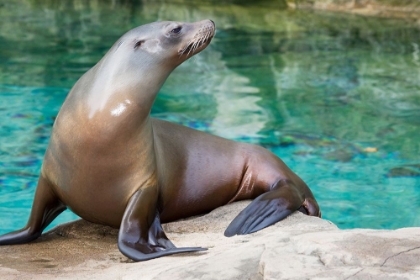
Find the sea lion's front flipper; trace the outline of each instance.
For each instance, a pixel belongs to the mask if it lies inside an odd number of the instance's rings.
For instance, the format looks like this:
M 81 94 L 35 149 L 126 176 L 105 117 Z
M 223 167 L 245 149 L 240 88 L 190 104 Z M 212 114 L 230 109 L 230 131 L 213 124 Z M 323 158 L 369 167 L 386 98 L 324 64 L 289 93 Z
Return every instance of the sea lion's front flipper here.
M 0 245 L 6 245 L 21 244 L 29 242 L 39 237 L 44 229 L 62 212 L 66 209 L 65 205 L 59 200 L 53 191 L 49 182 L 41 175 L 39 179 L 35 194 L 34 202 L 33 203 L 30 217 L 26 226 L 19 230 L 0 236 Z
M 287 180 L 279 180 L 270 191 L 259 196 L 254 200 L 244 209 L 235 218 L 226 229 L 224 235 L 228 237 L 238 234 L 239 235 L 247 234 L 258 231 L 275 223 L 283 219 L 304 205 L 305 199 L 300 193 L 293 183 Z
M 186 252 L 202 251 L 207 249 L 198 247 L 193 247 L 177 248 L 167 237 L 162 228 L 159 217 L 159 214 L 156 208 L 157 196 L 157 187 L 147 187 L 141 189 L 134 193 L 129 202 L 126 209 L 122 220 L 118 238 L 118 247 L 122 254 L 135 261 L 143 261 L 163 256 Z

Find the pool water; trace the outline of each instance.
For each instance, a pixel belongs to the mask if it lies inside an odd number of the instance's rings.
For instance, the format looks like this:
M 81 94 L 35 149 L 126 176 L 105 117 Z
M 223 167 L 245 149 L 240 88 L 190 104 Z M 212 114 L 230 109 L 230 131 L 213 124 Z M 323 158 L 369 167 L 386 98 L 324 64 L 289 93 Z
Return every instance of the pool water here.
M 140 5 L 130 1 L 65 1 L 7 1 L 0 3 L 0 234 L 23 227 L 28 219 L 39 171 L 55 117 L 68 91 L 81 75 L 96 63 L 113 43 L 126 31 L 138 25 L 158 20 L 194 21 L 211 17 L 217 24 L 217 36 L 206 50 L 183 64 L 171 75 L 159 94 L 152 111 L 154 116 L 228 138 L 263 145 L 281 157 L 312 189 L 322 209 L 323 217 L 343 228 L 380 228 L 389 229 L 420 225 L 420 25 L 401 20 L 369 18 L 339 14 L 284 10 L 274 1 L 265 1 L 261 4 L 224 4 L 208 1 L 142 1 Z M 78 218 L 67 210 L 52 225 Z

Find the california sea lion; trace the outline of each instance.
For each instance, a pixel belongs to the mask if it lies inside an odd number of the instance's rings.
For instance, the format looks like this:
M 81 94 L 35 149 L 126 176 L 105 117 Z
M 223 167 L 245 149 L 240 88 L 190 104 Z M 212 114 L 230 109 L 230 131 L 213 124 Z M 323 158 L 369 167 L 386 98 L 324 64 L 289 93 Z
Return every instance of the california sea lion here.
M 244 199 L 257 198 L 234 219 L 226 230 L 225 236 L 251 233 L 273 224 L 297 210 L 310 215 L 320 216 L 320 210 L 308 186 L 277 157 L 269 151 L 258 146 L 235 142 L 150 117 L 150 110 L 159 90 L 170 73 L 185 60 L 204 49 L 214 36 L 215 26 L 212 21 L 206 20 L 194 23 L 158 22 L 140 26 L 123 35 L 97 64 L 80 78 L 69 93 L 56 119 L 43 163 L 29 221 L 23 229 L 0 236 L 0 245 L 25 243 L 37 238 L 53 219 L 67 207 L 86 220 L 119 228 L 118 247 L 124 255 L 136 261 L 140 261 L 181 252 L 200 251 L 204 248 L 178 248 L 165 236 L 160 223 L 204 213 L 227 203 Z

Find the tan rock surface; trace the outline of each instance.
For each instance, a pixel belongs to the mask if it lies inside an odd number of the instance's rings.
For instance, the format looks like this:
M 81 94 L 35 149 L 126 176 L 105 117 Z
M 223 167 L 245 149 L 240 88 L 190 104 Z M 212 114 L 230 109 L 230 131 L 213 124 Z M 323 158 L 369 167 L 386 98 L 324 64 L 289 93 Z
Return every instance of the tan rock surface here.
M 420 1 L 414 0 L 407 0 L 401 1 L 385 0 L 287 0 L 289 8 L 305 8 L 335 12 L 351 13 L 365 16 L 369 16 L 389 18 L 402 18 L 416 21 L 416 22 L 420 23 Z
M 209 248 L 207 252 L 181 254 L 139 263 L 135 263 L 120 254 L 117 247 L 117 230 L 104 226 L 92 224 L 81 220 L 57 227 L 31 244 L 0 247 L 0 279 L 315 279 L 420 279 L 420 228 L 408 228 L 390 231 L 366 230 L 362 229 L 348 230 L 340 230 L 328 221 L 297 213 L 277 224 L 254 234 L 229 238 L 223 237 L 223 231 L 236 214 L 249 202 L 239 202 L 215 210 L 207 215 L 164 225 L 165 230 L 176 246 L 201 246 Z

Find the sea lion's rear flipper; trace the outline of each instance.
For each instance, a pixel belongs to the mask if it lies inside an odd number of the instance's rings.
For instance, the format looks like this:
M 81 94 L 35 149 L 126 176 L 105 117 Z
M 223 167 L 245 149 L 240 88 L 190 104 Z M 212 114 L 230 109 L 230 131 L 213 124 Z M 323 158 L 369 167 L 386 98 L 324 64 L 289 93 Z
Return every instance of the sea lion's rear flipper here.
M 259 196 L 254 200 L 244 209 L 235 218 L 226 229 L 224 235 L 228 237 L 238 234 L 239 235 L 247 234 L 255 232 L 271 225 L 283 219 L 295 211 L 300 209 L 306 201 L 292 182 L 285 180 L 279 180 L 270 191 Z
M 63 203 L 57 198 L 52 189 L 50 183 L 41 175 L 39 179 L 35 194 L 34 202 L 33 203 L 30 217 L 26 226 L 19 230 L 0 236 L 0 245 L 9 245 L 26 243 L 36 239 L 41 235 L 43 230 L 61 213 L 66 209 Z
M 126 209 L 122 220 L 118 238 L 118 247 L 122 254 L 135 261 L 143 261 L 163 256 L 186 252 L 202 251 L 207 249 L 198 247 L 191 247 L 177 248 L 167 237 L 162 228 L 159 217 L 159 214 L 156 208 L 157 196 L 157 187 L 148 187 L 141 189 L 134 193 L 129 202 Z

